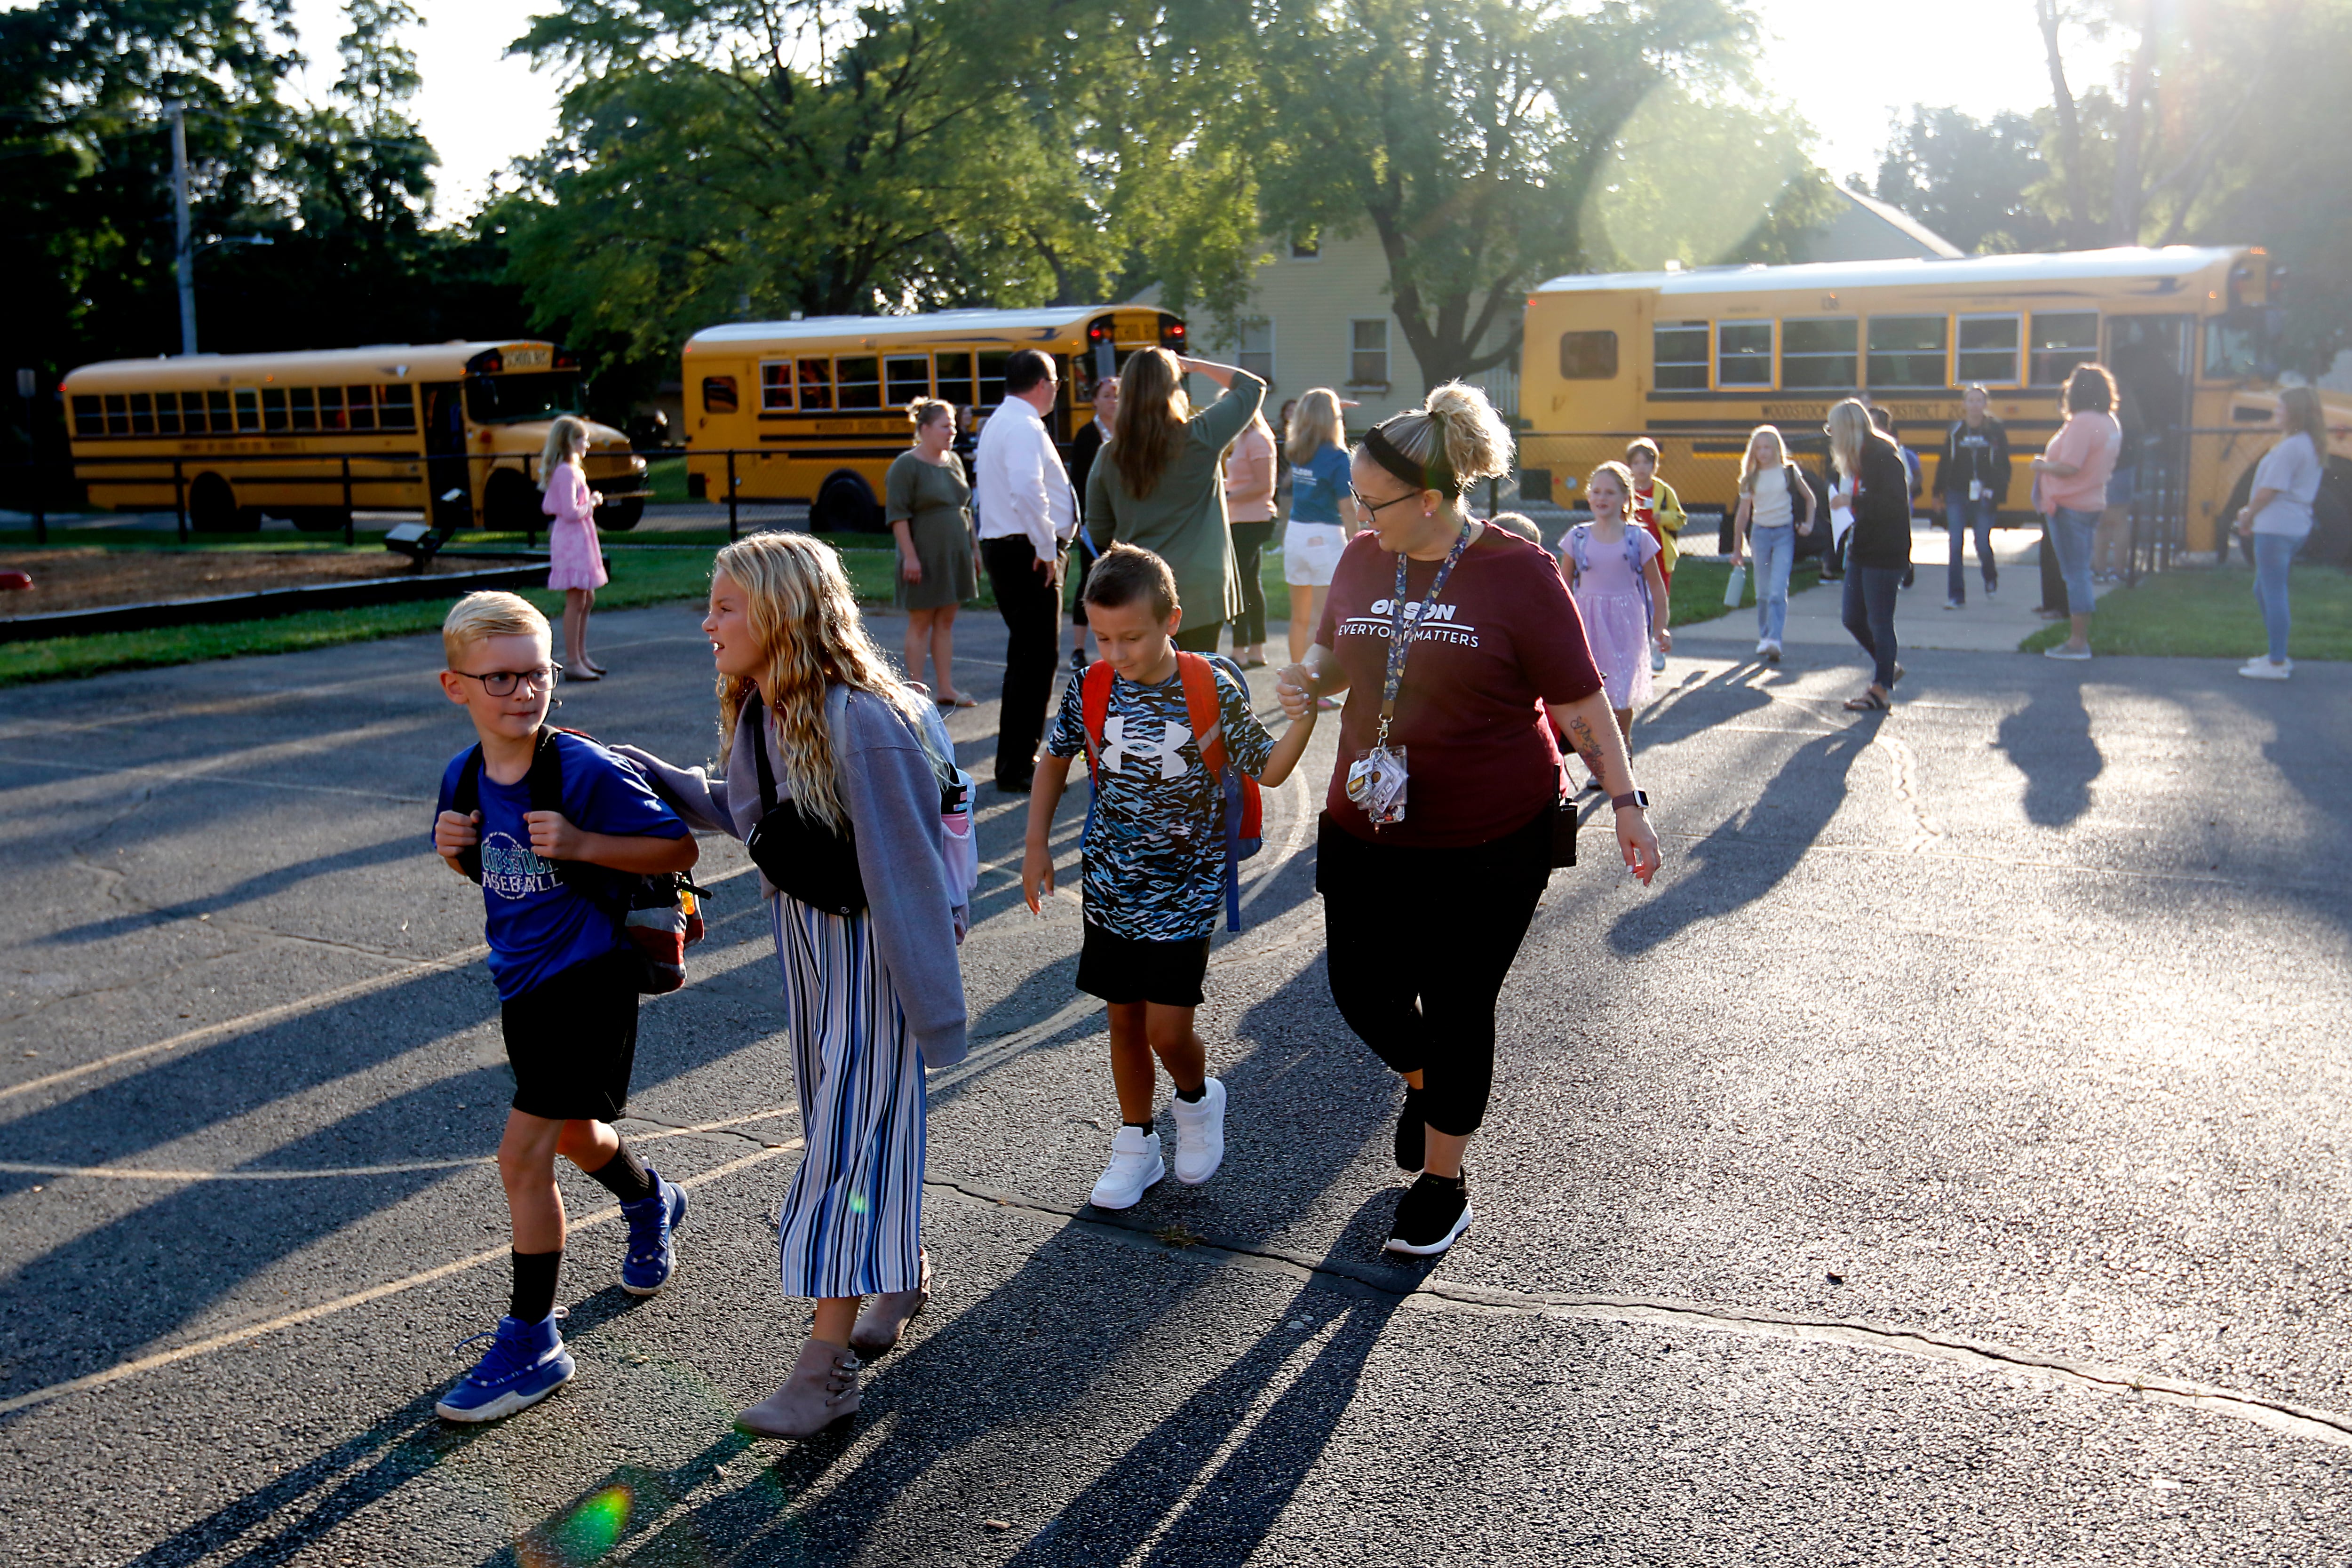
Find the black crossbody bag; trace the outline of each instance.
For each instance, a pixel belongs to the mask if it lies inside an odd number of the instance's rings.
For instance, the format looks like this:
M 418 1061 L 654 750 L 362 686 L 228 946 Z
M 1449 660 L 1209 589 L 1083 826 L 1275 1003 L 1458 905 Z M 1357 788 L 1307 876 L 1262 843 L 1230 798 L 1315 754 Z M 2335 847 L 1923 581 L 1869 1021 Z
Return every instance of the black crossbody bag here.
M 772 886 L 810 906 L 842 917 L 860 912 L 869 905 L 856 855 L 854 826 L 837 831 L 792 800 L 779 804 L 772 766 L 765 744 L 766 712 L 763 707 L 751 729 L 763 814 L 745 839 L 746 848 L 758 868 Z

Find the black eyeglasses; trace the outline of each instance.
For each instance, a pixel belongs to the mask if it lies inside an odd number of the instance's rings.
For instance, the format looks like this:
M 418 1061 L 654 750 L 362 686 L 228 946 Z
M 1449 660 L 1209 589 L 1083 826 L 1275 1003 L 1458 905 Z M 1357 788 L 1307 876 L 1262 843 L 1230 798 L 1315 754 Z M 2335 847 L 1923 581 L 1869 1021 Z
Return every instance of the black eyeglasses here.
M 1349 492 L 1357 506 L 1369 515 L 1376 516 L 1378 512 L 1387 507 L 1415 499 L 1421 492 L 1408 492 L 1382 502 L 1375 503 L 1369 500 L 1351 486 Z
M 525 671 L 497 671 L 478 675 L 463 671 L 452 671 L 465 678 L 480 680 L 486 692 L 492 697 L 512 696 L 520 683 L 528 682 L 541 690 L 551 690 L 560 679 L 563 667 L 558 663 Z

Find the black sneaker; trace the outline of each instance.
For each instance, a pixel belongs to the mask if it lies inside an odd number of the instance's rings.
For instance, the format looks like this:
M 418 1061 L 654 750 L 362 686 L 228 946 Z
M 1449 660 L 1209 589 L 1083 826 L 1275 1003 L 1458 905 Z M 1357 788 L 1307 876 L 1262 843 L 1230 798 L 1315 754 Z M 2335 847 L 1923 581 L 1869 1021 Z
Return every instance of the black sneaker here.
M 1401 1170 L 1415 1173 L 1422 1171 L 1425 1163 L 1426 1125 L 1419 1092 L 1408 1087 L 1395 1128 L 1393 1146 L 1395 1163 Z
M 1083 676 L 1087 668 L 1089 661 L 1083 647 L 1074 647 L 1070 655 L 1069 662 L 1072 672 L 1076 675 Z
M 1469 1226 L 1474 1215 L 1467 1196 L 1466 1176 L 1449 1179 L 1423 1173 L 1406 1192 L 1398 1207 L 1385 1250 L 1417 1257 L 1433 1256 L 1446 1251 Z

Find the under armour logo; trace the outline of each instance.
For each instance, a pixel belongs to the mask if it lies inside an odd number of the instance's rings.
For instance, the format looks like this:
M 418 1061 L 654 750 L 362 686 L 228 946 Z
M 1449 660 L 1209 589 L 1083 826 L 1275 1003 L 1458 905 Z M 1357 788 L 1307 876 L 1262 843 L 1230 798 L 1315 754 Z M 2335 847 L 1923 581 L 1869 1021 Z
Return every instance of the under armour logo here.
M 1141 762 L 1156 757 L 1160 763 L 1161 779 L 1171 780 L 1183 776 L 1188 768 L 1181 753 L 1181 745 L 1192 737 L 1187 726 L 1175 723 L 1165 724 L 1160 741 L 1155 748 L 1127 742 L 1125 715 L 1108 717 L 1105 726 L 1104 764 L 1112 773 L 1123 772 L 1123 761 L 1129 755 Z

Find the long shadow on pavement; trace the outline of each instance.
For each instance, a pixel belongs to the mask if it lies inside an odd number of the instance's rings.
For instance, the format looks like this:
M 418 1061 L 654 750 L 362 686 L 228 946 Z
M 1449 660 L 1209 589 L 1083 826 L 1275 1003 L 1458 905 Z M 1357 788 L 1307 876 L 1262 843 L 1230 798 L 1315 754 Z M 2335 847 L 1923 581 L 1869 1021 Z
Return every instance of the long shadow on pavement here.
M 2091 783 L 2104 771 L 2104 759 L 2093 737 L 2079 680 L 2063 672 L 2041 682 L 2025 706 L 2003 718 L 1997 728 L 1996 745 L 2026 777 L 2021 804 L 2028 820 L 2039 826 L 2067 826 L 2089 809 Z

